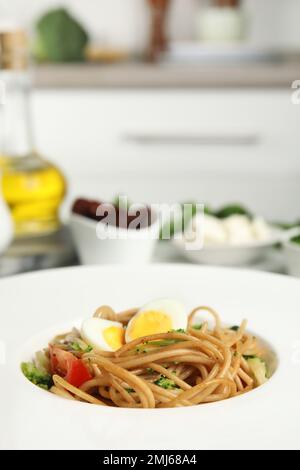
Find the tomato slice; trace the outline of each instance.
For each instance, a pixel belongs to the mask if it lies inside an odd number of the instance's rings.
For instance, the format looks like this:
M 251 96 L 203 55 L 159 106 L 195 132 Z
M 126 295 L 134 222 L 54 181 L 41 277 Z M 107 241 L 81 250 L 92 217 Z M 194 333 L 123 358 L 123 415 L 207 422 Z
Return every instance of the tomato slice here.
M 76 387 L 80 387 L 84 383 L 93 378 L 83 361 L 77 358 L 71 353 L 63 350 L 58 347 L 51 345 L 49 345 L 51 368 L 52 374 L 57 374 L 63 377 L 67 382 Z

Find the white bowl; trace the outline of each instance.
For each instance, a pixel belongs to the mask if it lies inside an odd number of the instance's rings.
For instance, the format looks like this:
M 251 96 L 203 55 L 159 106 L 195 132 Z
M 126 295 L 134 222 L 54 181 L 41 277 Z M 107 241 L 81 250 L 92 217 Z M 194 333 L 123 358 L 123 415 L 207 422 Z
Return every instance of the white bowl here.
M 272 228 L 272 232 L 271 236 L 268 240 L 259 242 L 259 241 L 243 245 L 227 245 L 205 246 L 199 250 L 192 250 L 188 249 L 190 243 L 186 243 L 184 239 L 174 239 L 173 241 L 174 245 L 178 248 L 185 257 L 194 263 L 221 266 L 236 266 L 238 267 L 251 265 L 265 257 L 273 246 L 283 241 L 286 236 L 286 231 L 276 228 Z
M 287 270 L 289 274 L 296 277 L 300 277 L 300 245 L 293 242 L 288 242 L 284 245 L 284 249 L 286 264 Z
M 159 237 L 160 226 L 159 217 L 156 217 L 152 225 L 148 227 L 137 230 L 114 227 L 108 227 L 104 224 L 73 213 L 70 219 L 70 227 L 79 256 L 81 262 L 85 265 L 114 264 L 143 264 L 150 261 L 157 241 Z
M 300 345 L 299 341 L 300 321 L 300 280 L 288 277 L 240 270 L 177 265 L 151 265 L 142 267 L 114 266 L 68 268 L 20 276 L 0 281 L 0 310 L 4 313 L 1 324 L 0 342 L 7 351 L 6 357 L 0 354 L 0 367 L 3 385 L 0 389 L 0 449 L 152 449 L 300 449 L 300 414 L 299 399 L 300 377 Z M 164 296 L 180 299 L 191 309 L 198 304 L 209 305 L 219 311 L 225 324 L 236 325 L 244 318 L 249 318 L 249 329 L 265 339 L 276 353 L 278 360 L 277 371 L 268 383 L 248 394 L 226 401 L 196 407 L 148 410 L 101 407 L 62 399 L 36 387 L 23 377 L 20 370 L 20 362 L 27 359 L 51 337 L 76 323 L 78 319 L 91 315 L 100 304 L 110 305 L 118 311 L 143 304 L 151 299 Z

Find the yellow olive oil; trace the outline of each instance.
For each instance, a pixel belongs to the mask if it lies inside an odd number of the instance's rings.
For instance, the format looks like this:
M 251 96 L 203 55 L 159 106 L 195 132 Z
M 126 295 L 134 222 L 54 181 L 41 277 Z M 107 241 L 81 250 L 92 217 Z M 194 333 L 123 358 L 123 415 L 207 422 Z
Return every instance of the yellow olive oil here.
M 57 230 L 60 224 L 59 219 L 59 207 L 63 200 L 65 194 L 66 188 L 65 180 L 62 174 L 56 167 L 44 160 L 43 161 L 37 154 L 33 154 L 23 157 L 4 157 L 0 158 L 0 168 L 2 172 L 2 187 L 4 198 L 10 209 L 15 225 L 15 230 L 16 236 L 28 236 L 44 234 Z

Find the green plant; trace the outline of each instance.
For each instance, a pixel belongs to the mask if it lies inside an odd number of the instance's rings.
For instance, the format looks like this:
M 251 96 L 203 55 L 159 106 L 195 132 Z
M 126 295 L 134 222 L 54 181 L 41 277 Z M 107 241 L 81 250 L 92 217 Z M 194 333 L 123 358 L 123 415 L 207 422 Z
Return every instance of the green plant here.
M 70 15 L 68 11 L 63 8 L 59 8 L 50 11 L 43 15 L 38 21 L 36 25 L 36 39 L 34 47 L 34 53 L 36 58 L 41 61 L 62 62 L 74 62 L 84 60 L 84 51 L 89 39 L 88 34 L 80 23 Z
M 215 216 L 221 219 L 224 219 L 229 217 L 233 215 L 244 215 L 250 217 L 248 218 L 252 218 L 252 214 L 245 208 L 242 206 L 238 204 L 232 204 L 224 207 L 215 212 Z
M 300 236 L 296 236 L 298 237 L 294 237 L 292 240 L 292 242 L 296 243 L 300 245 Z

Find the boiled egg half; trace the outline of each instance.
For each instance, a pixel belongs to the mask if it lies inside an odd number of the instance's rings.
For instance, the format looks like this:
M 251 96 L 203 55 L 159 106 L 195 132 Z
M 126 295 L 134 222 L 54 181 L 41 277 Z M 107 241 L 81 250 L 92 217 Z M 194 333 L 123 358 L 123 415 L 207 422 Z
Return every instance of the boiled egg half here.
M 151 302 L 142 307 L 134 317 L 129 322 L 126 330 L 125 339 L 127 343 L 141 337 L 162 333 L 166 333 L 171 330 L 186 329 L 187 325 L 187 313 L 184 305 L 175 300 L 169 299 L 160 299 Z
M 92 346 L 95 349 L 101 351 L 113 352 L 119 349 L 124 345 L 125 341 L 125 331 L 123 327 L 122 323 L 117 322 L 103 319 L 95 317 L 86 320 L 82 323 L 81 332 L 82 337 L 87 344 Z

